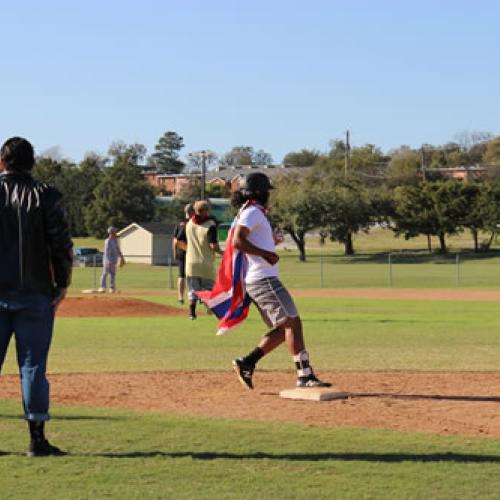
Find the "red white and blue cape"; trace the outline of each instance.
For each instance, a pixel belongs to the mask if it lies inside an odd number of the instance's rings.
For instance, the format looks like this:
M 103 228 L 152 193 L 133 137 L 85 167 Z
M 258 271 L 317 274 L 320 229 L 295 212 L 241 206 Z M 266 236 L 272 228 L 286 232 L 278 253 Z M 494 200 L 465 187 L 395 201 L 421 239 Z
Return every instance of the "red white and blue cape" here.
M 250 205 L 250 202 L 243 206 L 238 214 L 233 221 L 227 238 L 222 260 L 214 286 L 211 291 L 205 291 L 195 292 L 196 294 L 217 317 L 220 321 L 218 325 L 217 335 L 222 335 L 239 325 L 245 320 L 248 314 L 251 301 L 250 296 L 246 293 L 245 281 L 248 265 L 247 259 L 244 253 L 234 248 L 233 241 L 234 232 L 237 225 L 239 216 L 242 211 Z

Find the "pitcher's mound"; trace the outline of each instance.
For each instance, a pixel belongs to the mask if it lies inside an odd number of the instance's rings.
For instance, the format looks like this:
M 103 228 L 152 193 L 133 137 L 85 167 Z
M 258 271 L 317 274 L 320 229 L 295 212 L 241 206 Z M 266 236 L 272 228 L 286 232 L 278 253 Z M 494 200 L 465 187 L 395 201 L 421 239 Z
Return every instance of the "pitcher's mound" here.
M 57 316 L 62 317 L 108 317 L 110 316 L 127 317 L 160 316 L 185 315 L 187 312 L 179 308 L 157 304 L 140 299 L 126 298 L 119 298 L 101 297 L 97 297 L 83 298 L 73 297 L 65 299 L 58 309 Z

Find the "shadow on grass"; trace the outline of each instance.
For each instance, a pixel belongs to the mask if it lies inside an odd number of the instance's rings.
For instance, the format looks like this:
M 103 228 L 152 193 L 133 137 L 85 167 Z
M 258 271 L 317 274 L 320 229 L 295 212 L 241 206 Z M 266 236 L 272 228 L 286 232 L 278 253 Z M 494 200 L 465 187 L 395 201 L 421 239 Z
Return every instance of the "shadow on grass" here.
M 107 453 L 89 455 L 94 457 L 113 458 L 137 458 L 141 459 L 148 458 L 191 458 L 195 460 L 218 460 L 222 459 L 237 460 L 263 460 L 261 459 L 284 461 L 351 461 L 384 462 L 389 463 L 412 462 L 432 463 L 439 462 L 472 463 L 500 463 L 500 455 L 482 455 L 451 453 L 411 454 L 399 453 L 290 453 L 278 454 L 262 452 L 250 453 L 204 452 L 175 452 L 151 451 L 149 452 Z
M 51 421 L 88 421 L 116 421 L 125 420 L 127 417 L 113 416 L 92 416 L 88 415 L 80 416 L 51 416 Z M 4 415 L 0 414 L 0 419 L 13 420 L 24 420 L 24 417 L 21 415 Z

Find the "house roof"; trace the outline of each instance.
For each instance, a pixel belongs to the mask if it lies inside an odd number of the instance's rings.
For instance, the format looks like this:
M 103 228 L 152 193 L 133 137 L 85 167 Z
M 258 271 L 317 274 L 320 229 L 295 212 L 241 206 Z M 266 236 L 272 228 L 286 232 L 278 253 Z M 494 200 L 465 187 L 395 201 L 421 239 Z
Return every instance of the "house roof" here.
M 176 224 L 169 224 L 165 223 L 155 222 L 135 223 L 135 222 L 117 232 L 119 236 L 127 232 L 134 227 L 138 227 L 142 228 L 152 234 L 159 235 L 172 235 Z
M 221 166 L 217 167 L 213 170 L 209 170 L 206 175 L 207 183 L 213 179 L 218 178 L 224 180 L 234 180 L 240 177 L 242 177 L 251 173 L 260 172 L 265 174 L 272 178 L 277 175 L 287 172 L 294 171 L 304 172 L 307 167 L 293 167 L 285 165 L 255 165 L 251 166 Z

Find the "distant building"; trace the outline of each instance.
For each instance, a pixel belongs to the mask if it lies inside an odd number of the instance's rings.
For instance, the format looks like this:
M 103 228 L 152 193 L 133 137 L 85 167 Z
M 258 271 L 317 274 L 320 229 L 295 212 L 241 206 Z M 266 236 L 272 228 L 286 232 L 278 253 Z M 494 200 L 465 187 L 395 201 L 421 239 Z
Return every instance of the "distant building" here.
M 425 171 L 430 173 L 434 172 L 438 173 L 444 177 L 451 179 L 467 181 L 477 179 L 483 176 L 487 170 L 487 166 L 481 165 L 473 165 L 469 166 L 444 167 L 432 168 L 426 168 Z
M 241 166 L 226 166 L 220 165 L 206 172 L 206 183 L 222 186 L 232 191 L 238 190 L 242 179 L 247 175 L 253 172 L 263 172 L 271 178 L 285 171 L 304 171 L 307 167 L 294 167 L 286 165 L 263 165 Z M 181 190 L 183 186 L 187 184 L 192 177 L 201 178 L 201 174 L 197 173 L 193 174 L 163 174 L 155 172 L 144 172 L 143 175 L 146 182 L 150 185 L 158 188 L 163 194 L 177 196 Z
M 147 223 L 133 223 L 118 232 L 117 235 L 119 239 L 121 250 L 127 262 L 151 264 L 152 265 L 166 265 L 171 264 L 175 261 L 172 252 L 172 236 L 175 224 L 170 224 L 149 222 Z

